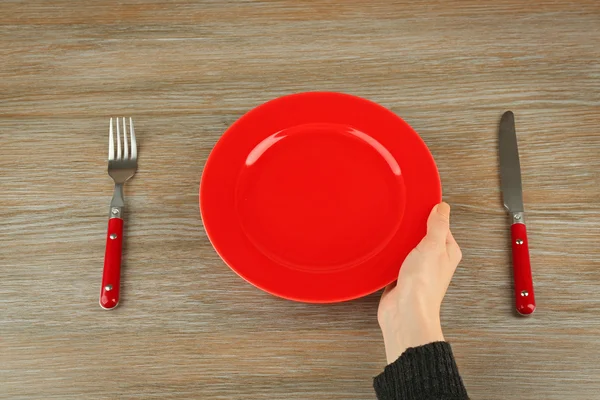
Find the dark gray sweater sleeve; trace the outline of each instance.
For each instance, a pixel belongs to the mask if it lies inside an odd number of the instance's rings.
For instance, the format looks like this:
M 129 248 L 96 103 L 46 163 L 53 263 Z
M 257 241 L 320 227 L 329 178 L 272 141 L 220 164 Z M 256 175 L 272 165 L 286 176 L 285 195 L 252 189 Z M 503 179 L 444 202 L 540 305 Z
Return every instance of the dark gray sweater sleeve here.
M 435 342 L 426 345 L 408 349 L 394 362 L 386 367 L 384 371 L 374 379 L 374 389 L 379 400 L 468 400 L 468 396 L 457 367 L 450 345 L 446 342 Z

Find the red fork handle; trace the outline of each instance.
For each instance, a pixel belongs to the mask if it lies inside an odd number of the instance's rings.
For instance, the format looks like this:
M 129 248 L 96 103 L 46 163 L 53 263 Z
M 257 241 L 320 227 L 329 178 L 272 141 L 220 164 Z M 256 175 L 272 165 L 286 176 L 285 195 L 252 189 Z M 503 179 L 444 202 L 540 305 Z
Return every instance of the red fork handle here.
M 119 301 L 121 268 L 123 233 L 123 219 L 119 218 L 110 218 L 108 224 L 105 255 L 101 290 L 99 303 L 102 308 L 110 310 L 116 307 Z
M 535 311 L 536 307 L 530 261 L 527 233 L 525 224 L 521 223 L 514 223 L 511 227 L 512 251 L 516 308 L 519 313 L 523 315 L 527 315 L 531 314 Z

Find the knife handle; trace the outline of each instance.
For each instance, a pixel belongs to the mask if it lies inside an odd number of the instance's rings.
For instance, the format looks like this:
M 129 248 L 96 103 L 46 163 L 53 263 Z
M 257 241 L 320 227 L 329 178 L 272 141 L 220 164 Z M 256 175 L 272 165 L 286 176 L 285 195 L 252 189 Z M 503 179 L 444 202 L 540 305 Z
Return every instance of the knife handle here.
M 516 308 L 519 313 L 523 315 L 528 315 L 533 313 L 536 307 L 530 261 L 527 233 L 525 224 L 521 223 L 514 223 L 511 227 L 512 251 Z
M 123 219 L 119 218 L 109 218 L 105 254 L 102 282 L 100 298 L 99 302 L 101 307 L 108 310 L 115 308 L 119 301 L 121 268 L 123 233 Z

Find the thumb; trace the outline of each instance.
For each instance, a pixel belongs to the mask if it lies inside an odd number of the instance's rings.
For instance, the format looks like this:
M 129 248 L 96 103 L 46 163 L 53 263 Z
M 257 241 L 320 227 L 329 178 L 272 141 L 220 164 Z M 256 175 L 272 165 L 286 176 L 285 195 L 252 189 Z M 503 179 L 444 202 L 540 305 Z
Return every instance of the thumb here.
M 427 233 L 425 240 L 433 244 L 445 243 L 449 230 L 450 207 L 447 203 L 443 202 L 433 208 L 427 222 Z

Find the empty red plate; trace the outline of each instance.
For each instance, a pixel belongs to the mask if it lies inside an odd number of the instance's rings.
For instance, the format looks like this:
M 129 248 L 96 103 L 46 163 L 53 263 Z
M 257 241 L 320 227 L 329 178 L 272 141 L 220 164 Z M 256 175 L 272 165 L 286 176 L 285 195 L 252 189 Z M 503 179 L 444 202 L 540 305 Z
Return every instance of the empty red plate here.
M 253 285 L 276 296 L 298 301 L 321 303 L 344 301 L 364 296 L 380 289 L 396 279 L 402 261 L 424 236 L 429 212 L 441 199 L 440 180 L 433 158 L 422 140 L 410 126 L 389 110 L 368 100 L 346 94 L 323 92 L 309 92 L 282 97 L 268 102 L 246 113 L 226 131 L 211 153 L 204 169 L 200 190 L 200 208 L 205 229 L 214 248 L 229 267 Z

